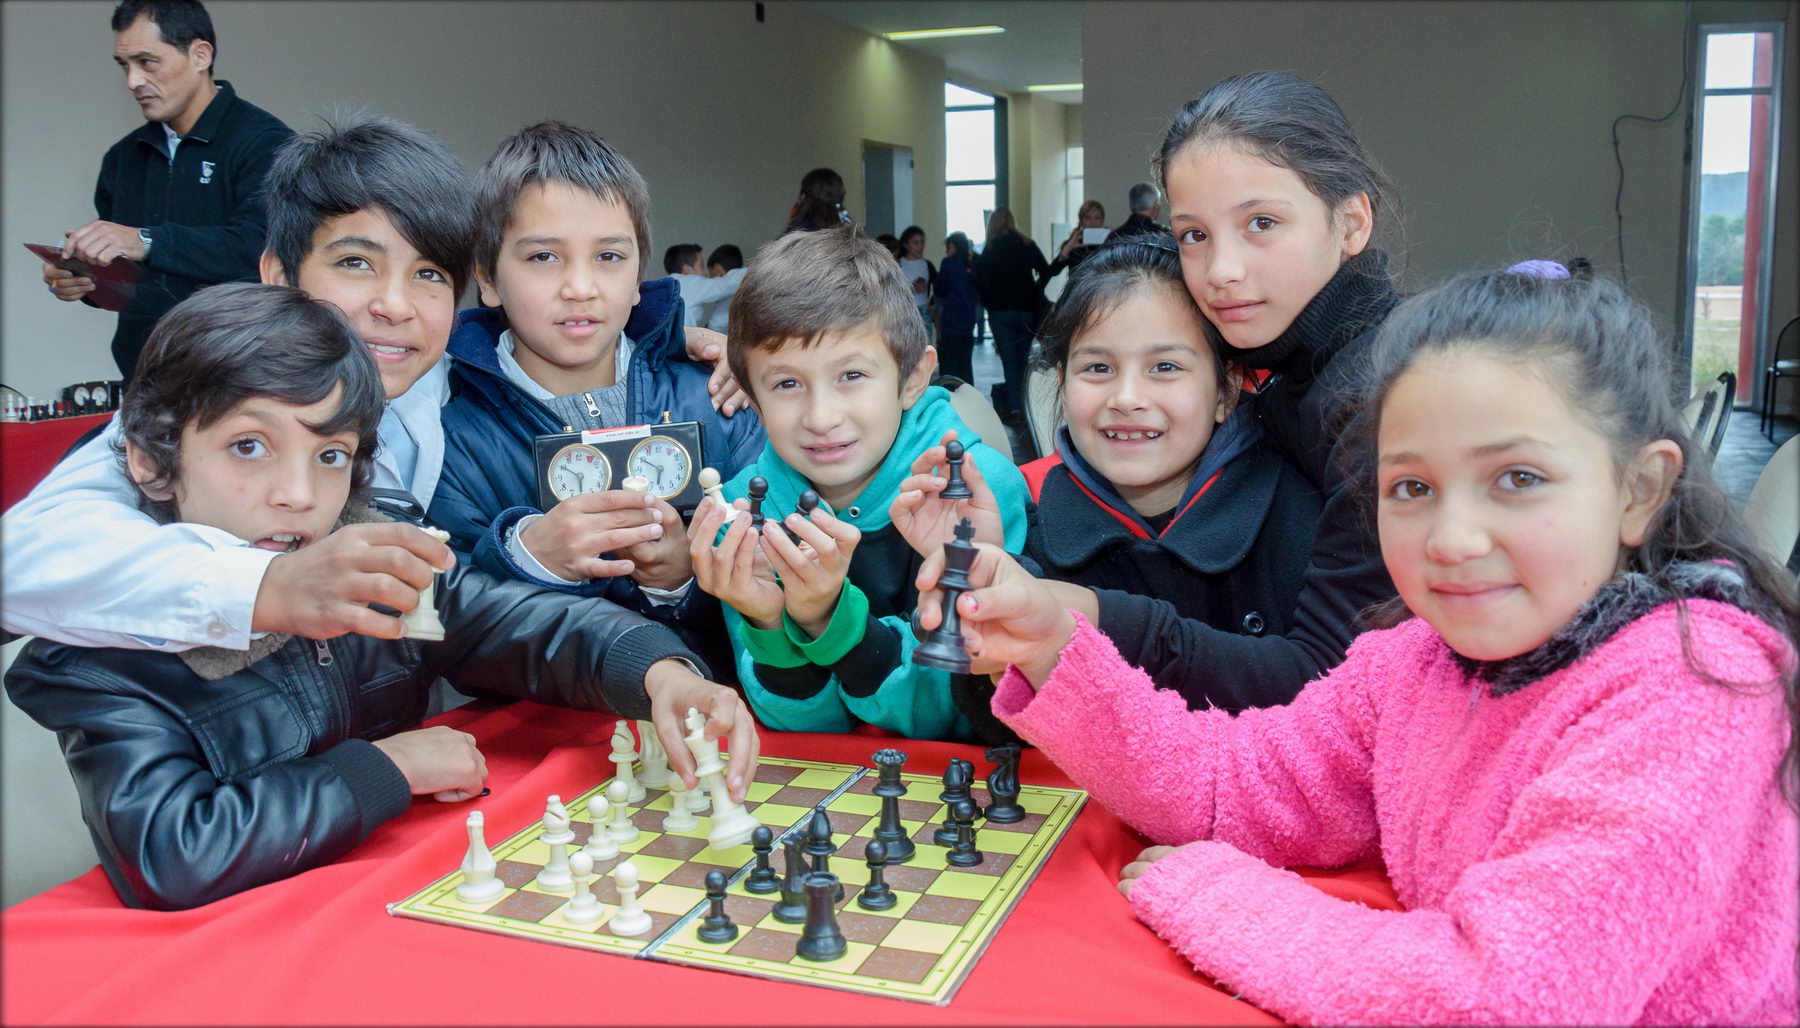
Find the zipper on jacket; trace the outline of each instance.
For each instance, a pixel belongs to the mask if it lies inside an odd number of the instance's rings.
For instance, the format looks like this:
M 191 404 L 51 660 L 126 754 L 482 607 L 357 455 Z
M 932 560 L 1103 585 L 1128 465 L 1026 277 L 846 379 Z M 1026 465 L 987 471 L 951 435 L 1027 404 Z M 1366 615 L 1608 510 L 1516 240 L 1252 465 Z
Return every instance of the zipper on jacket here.
M 322 640 L 314 640 L 316 649 L 318 666 L 329 667 L 334 663 L 334 657 L 327 643 Z
M 602 411 L 597 405 L 590 392 L 584 392 L 582 396 L 586 404 L 588 413 L 592 418 L 599 419 L 602 415 Z

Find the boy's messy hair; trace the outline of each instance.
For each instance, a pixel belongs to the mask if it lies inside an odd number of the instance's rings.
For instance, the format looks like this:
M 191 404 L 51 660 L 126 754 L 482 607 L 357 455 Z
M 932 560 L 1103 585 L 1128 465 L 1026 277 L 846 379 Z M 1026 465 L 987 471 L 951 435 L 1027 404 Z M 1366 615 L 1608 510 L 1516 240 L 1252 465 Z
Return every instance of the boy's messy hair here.
M 1676 403 L 1669 353 L 1652 314 L 1611 279 L 1592 274 L 1555 278 L 1509 272 L 1469 272 L 1409 299 L 1393 310 L 1377 334 L 1348 453 L 1368 517 L 1378 491 L 1373 478 L 1381 407 L 1396 380 L 1422 360 L 1448 354 L 1482 354 L 1531 371 L 1560 391 L 1575 412 L 1607 440 L 1620 478 L 1643 445 L 1665 438 L 1679 444 L 1684 462 L 1670 496 L 1648 525 L 1643 543 L 1630 551 L 1625 569 L 1643 574 L 1681 609 L 1683 650 L 1694 673 L 1724 686 L 1765 685 L 1722 681 L 1699 665 L 1687 631 L 1684 597 L 1672 582 L 1672 566 L 1685 562 L 1728 561 L 1744 576 L 1752 612 L 1800 645 L 1800 602 L 1793 578 L 1757 547 L 1739 511 L 1716 483 L 1702 445 L 1691 439 Z M 1800 675 L 1790 666 L 1781 685 L 1797 728 L 1784 767 L 1784 785 L 1792 788 L 1800 736 Z M 1406 616 L 1404 605 L 1395 601 L 1369 615 L 1375 627 L 1390 625 Z
M 793 340 L 808 348 L 826 333 L 845 330 L 876 320 L 898 367 L 902 383 L 918 367 L 929 341 L 899 264 L 888 251 L 852 226 L 785 235 L 759 250 L 729 306 L 727 355 L 732 374 L 754 395 L 754 385 L 749 372 L 749 352 L 755 349 L 774 350 Z
M 533 125 L 504 140 L 475 176 L 475 255 L 481 269 L 490 279 L 494 276 L 501 246 L 522 190 L 532 185 L 559 183 L 582 189 L 604 202 L 619 204 L 628 210 L 634 226 L 640 279 L 648 265 L 651 241 L 649 192 L 645 180 L 625 156 L 592 132 L 558 121 L 547 121 Z
M 1056 371 L 1062 378 L 1072 346 L 1078 337 L 1128 299 L 1138 288 L 1159 287 L 1178 299 L 1201 326 L 1208 341 L 1218 388 L 1223 392 L 1234 388 L 1217 329 L 1204 317 L 1184 284 L 1174 237 L 1169 232 L 1115 237 L 1095 249 L 1072 271 L 1066 287 L 1038 330 L 1040 348 L 1036 366 Z
M 475 202 L 461 164 L 437 138 L 395 119 L 358 112 L 327 121 L 323 129 L 295 136 L 278 149 L 261 188 L 267 221 L 266 249 L 278 259 L 290 283 L 298 283 L 299 269 L 314 245 L 314 234 L 325 221 L 367 209 L 381 211 L 420 254 L 449 273 L 459 296 L 470 277 Z
M 351 503 L 362 501 L 372 474 L 378 424 L 386 398 L 377 367 L 349 320 L 334 306 L 291 287 L 234 282 L 200 290 L 167 312 L 153 329 L 118 414 L 123 438 L 142 452 L 156 470 L 153 479 L 140 485 L 160 492 L 173 489 L 181 479 L 181 439 L 185 428 L 207 429 L 245 400 L 264 397 L 300 407 L 319 403 L 342 386 L 337 408 L 324 422 L 309 426 L 322 436 L 353 430 L 359 439 L 352 461 Z M 140 490 L 140 507 L 161 523 L 179 520 L 173 501 L 152 499 Z M 114 444 L 123 463 L 123 443 Z

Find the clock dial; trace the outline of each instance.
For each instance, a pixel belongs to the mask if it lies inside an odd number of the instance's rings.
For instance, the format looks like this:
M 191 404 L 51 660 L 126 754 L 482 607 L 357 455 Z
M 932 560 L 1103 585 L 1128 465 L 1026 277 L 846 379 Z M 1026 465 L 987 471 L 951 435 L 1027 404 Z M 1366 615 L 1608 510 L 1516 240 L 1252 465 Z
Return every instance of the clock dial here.
M 547 473 L 550 490 L 559 502 L 581 494 L 603 491 L 608 488 L 612 477 L 610 463 L 603 453 L 591 445 L 576 443 L 564 447 L 551 459 Z
M 73 403 L 78 407 L 86 406 L 90 400 L 90 393 L 88 388 L 84 385 L 79 385 L 74 388 L 72 395 Z
M 693 470 L 693 460 L 685 447 L 669 436 L 654 435 L 639 443 L 632 451 L 628 459 L 629 474 L 640 476 L 649 482 L 649 492 L 663 499 L 668 499 L 677 495 L 687 486 Z

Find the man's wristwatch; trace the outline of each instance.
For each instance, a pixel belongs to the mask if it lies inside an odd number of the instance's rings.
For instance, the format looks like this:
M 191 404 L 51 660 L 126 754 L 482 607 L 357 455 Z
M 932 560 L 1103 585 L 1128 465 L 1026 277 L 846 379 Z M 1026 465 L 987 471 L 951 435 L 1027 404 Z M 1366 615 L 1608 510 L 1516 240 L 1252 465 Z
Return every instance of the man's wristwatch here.
M 139 228 L 137 232 L 142 248 L 142 254 L 139 260 L 146 260 L 150 254 L 152 246 L 152 239 L 147 228 Z

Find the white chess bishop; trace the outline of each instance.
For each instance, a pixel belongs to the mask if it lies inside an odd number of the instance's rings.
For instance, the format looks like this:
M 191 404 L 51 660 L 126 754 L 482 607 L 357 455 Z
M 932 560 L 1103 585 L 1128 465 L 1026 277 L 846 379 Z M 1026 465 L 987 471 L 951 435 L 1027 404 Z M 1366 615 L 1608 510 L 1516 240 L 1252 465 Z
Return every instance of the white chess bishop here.
M 612 750 L 610 758 L 617 768 L 615 780 L 626 784 L 628 791 L 627 802 L 638 803 L 644 800 L 647 794 L 644 784 L 636 778 L 633 767 L 637 759 L 632 734 L 625 720 L 619 720 L 611 740 Z

